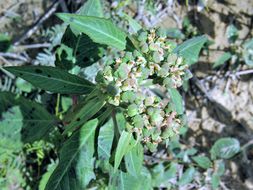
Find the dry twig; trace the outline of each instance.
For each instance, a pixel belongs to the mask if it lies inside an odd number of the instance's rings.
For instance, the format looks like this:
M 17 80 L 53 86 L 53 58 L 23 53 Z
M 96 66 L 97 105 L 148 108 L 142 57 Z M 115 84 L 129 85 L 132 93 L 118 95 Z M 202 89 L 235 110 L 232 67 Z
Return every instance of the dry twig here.
M 57 1 L 54 1 L 53 3 L 39 19 L 26 31 L 24 33 L 22 36 L 15 40 L 14 41 L 14 45 L 18 45 L 26 39 L 30 37 L 42 24 L 46 20 L 56 11 L 59 4 L 59 1 L 55 0 Z

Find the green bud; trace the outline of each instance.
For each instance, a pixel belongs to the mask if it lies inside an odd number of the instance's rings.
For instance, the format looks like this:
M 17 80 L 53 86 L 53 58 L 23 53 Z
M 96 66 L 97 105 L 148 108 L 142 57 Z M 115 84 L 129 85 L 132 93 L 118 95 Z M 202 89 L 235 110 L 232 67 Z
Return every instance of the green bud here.
M 167 61 L 171 66 L 173 63 L 173 66 L 176 62 L 177 58 L 178 58 L 176 54 L 172 54 L 167 57 Z
M 155 108 L 151 107 L 148 107 L 147 109 L 147 113 L 150 117 L 154 112 Z
M 123 62 L 127 62 L 134 59 L 132 52 L 126 52 L 124 57 L 122 59 Z
M 161 138 L 167 139 L 173 137 L 175 134 L 172 128 L 168 127 L 165 127 L 167 128 L 163 131 L 161 136 L 163 137 Z
M 134 127 L 130 124 L 127 122 L 126 124 L 126 128 L 128 131 L 132 131 L 132 130 Z
M 153 113 L 150 117 L 150 121 L 153 126 L 160 126 L 162 124 L 163 118 L 161 114 L 161 110 L 157 108 L 155 108 Z
M 177 130 L 180 128 L 180 124 L 178 122 L 174 121 L 173 120 L 170 124 L 170 127 Z
M 183 78 L 185 80 L 190 80 L 188 79 L 192 78 L 193 75 L 192 75 L 191 71 L 187 69 L 185 72 L 185 74 Z
M 134 51 L 133 53 L 134 57 L 141 57 L 142 55 L 139 51 L 135 50 Z
M 121 98 L 123 102 L 130 102 L 130 103 L 134 102 L 135 98 L 136 100 L 136 96 L 135 92 L 131 91 L 125 91 L 124 93 L 123 91 Z
M 156 104 L 161 102 L 162 100 L 159 96 L 155 96 L 154 104 L 155 102 Z
M 163 68 L 161 68 L 158 72 L 158 76 L 163 77 L 165 77 L 169 74 L 167 69 Z
M 149 49 L 149 50 L 154 51 L 158 51 L 159 47 L 159 45 L 153 42 L 151 44 L 150 42 Z
M 147 144 L 147 148 L 150 150 L 148 151 L 155 152 L 158 146 L 158 145 L 159 144 L 155 143 L 148 142 Z
M 171 41 L 166 41 L 165 43 L 165 47 L 166 46 L 168 51 L 171 52 L 172 52 L 172 50 L 176 48 L 177 44 L 175 42 Z
M 103 71 L 104 78 L 109 81 L 112 81 L 113 79 L 112 72 L 112 68 L 110 66 L 106 66 Z
M 147 53 L 149 51 L 149 47 L 147 43 L 145 43 L 141 46 L 141 50 L 143 53 Z
M 114 83 L 110 83 L 107 87 L 106 89 L 107 93 L 111 96 L 116 96 L 118 94 L 119 90 L 115 85 Z
M 171 106 L 168 106 L 164 109 L 166 114 L 168 114 L 172 112 L 173 110 Z
M 135 104 L 136 103 L 138 105 L 142 104 L 145 98 L 145 96 L 143 94 L 140 93 L 136 94 Z
M 143 130 L 143 136 L 146 137 L 150 137 L 152 134 L 154 130 L 154 128 L 151 129 L 143 128 L 142 132 Z
M 162 28 L 159 28 L 156 32 L 157 35 L 163 38 L 165 38 L 167 35 L 166 29 Z
M 151 136 L 153 141 L 157 141 L 160 137 L 161 133 L 161 130 L 157 128 L 155 128 L 155 129 Z
M 171 80 L 173 79 L 168 77 L 163 80 L 163 85 L 167 88 L 174 88 L 175 84 L 173 80 Z
M 144 122 L 142 116 L 140 115 L 136 115 L 135 117 L 134 115 L 133 122 L 134 126 L 138 128 L 142 128 L 144 126 Z
M 148 34 L 145 30 L 144 32 L 141 32 L 138 37 L 138 40 L 141 41 L 146 41 L 147 39 Z
M 138 114 L 138 108 L 136 104 L 130 104 L 127 109 L 127 112 L 128 116 L 132 117 Z
M 150 97 L 146 97 L 144 102 L 145 106 L 152 106 L 154 102 L 155 98 L 152 96 L 148 96 Z
M 124 63 L 120 64 L 120 65 L 114 74 L 114 76 L 115 76 L 121 79 L 122 80 L 124 80 L 128 78 L 128 76 L 129 72 L 130 72 L 126 63 Z
M 98 83 L 104 83 L 105 81 L 103 74 L 103 71 L 99 70 L 101 71 L 98 71 L 97 76 L 96 74 L 95 81 Z
M 161 62 L 163 59 L 163 57 L 158 53 L 160 52 L 156 51 L 154 52 L 152 57 L 154 62 L 157 63 Z

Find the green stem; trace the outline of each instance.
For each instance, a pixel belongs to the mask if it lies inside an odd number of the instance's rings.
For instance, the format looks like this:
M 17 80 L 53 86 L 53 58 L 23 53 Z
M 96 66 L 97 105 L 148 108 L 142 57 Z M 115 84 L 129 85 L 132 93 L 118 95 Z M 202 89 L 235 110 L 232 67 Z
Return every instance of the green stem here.
M 113 109 L 112 112 L 112 116 L 114 127 L 114 135 L 115 133 L 114 140 L 113 141 L 117 143 L 120 137 L 120 134 L 118 125 L 116 117 L 115 109 Z
M 60 95 L 58 92 L 57 96 L 57 100 L 55 110 L 55 114 L 58 118 L 59 114 L 59 110 L 60 100 Z

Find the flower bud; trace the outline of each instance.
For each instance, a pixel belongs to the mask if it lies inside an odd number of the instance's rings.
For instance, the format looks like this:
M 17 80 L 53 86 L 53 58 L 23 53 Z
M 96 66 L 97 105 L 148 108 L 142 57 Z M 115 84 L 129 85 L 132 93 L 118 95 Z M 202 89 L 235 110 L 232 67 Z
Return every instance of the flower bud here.
M 159 47 L 160 48 L 159 44 L 152 42 L 151 42 L 149 46 L 149 50 L 154 51 L 158 51 Z
M 98 71 L 97 76 L 96 74 L 95 81 L 98 83 L 104 83 L 105 81 L 103 74 L 103 71 L 99 70 L 101 71 Z
M 121 79 L 122 80 L 124 80 L 128 78 L 128 75 L 130 71 L 128 68 L 127 64 L 125 63 L 124 63 L 120 64 L 120 65 L 114 74 L 114 76 L 115 76 Z
M 152 134 L 151 136 L 153 141 L 157 141 L 160 137 L 161 133 L 161 130 L 157 128 L 156 128 Z
M 133 125 L 129 124 L 131 123 L 126 122 L 126 127 L 127 131 L 132 132 L 133 128 L 134 128 Z
M 170 65 L 174 65 L 175 64 L 177 59 L 177 55 L 176 54 L 172 54 L 167 57 L 167 61 Z
M 135 117 L 134 115 L 133 121 L 133 125 L 138 128 L 143 128 L 144 127 L 144 123 L 143 119 L 141 115 L 136 115 Z
M 175 134 L 172 128 L 168 127 L 166 127 L 162 133 L 161 137 L 162 135 L 162 138 L 167 139 L 173 137 Z
M 153 143 L 149 142 L 146 144 L 149 151 L 154 152 L 155 152 L 158 146 L 158 144 L 157 143 Z
M 163 117 L 161 115 L 161 110 L 157 108 L 155 108 L 153 113 L 150 117 L 150 119 L 151 125 L 156 126 L 160 126 L 161 125 L 163 121 Z
M 152 106 L 154 102 L 155 99 L 154 96 L 150 96 L 146 97 L 144 102 L 145 106 Z
M 167 88 L 174 88 L 175 84 L 175 82 L 171 79 L 173 78 L 168 77 L 163 80 L 163 85 Z
M 109 86 L 108 84 L 106 90 L 109 95 L 113 97 L 117 95 L 119 91 L 119 90 L 115 85 L 114 83 L 110 83 Z
M 136 97 L 135 102 L 137 105 L 141 105 L 143 102 L 145 98 L 145 97 L 142 93 L 138 93 Z
M 125 102 L 133 103 L 136 98 L 136 96 L 135 92 L 131 91 L 126 91 L 122 93 L 121 99 L 124 103 Z
M 157 63 L 161 62 L 163 59 L 163 58 L 158 51 L 156 51 L 154 52 L 152 57 L 154 62 Z
M 127 112 L 128 116 L 132 117 L 138 114 L 138 108 L 136 104 L 130 104 L 127 109 Z
M 141 50 L 143 53 L 147 53 L 149 51 L 149 47 L 147 43 L 145 43 L 141 46 Z
M 148 34 L 145 30 L 145 32 L 141 32 L 139 36 L 138 35 L 138 40 L 141 41 L 146 41 L 148 36 Z

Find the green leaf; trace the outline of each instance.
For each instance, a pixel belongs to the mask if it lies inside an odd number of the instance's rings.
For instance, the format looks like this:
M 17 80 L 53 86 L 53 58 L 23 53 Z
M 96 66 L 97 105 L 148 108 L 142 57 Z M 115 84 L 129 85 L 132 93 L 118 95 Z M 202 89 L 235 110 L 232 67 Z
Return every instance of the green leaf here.
M 118 48 L 120 50 L 124 50 L 126 45 L 126 34 L 121 30 L 114 25 L 111 21 L 107 19 L 90 16 L 83 16 L 74 14 L 60 13 L 56 15 L 65 22 L 69 24 L 72 28 L 89 36 L 94 42 L 107 45 Z
M 218 140 L 217 140 L 213 146 L 212 145 L 211 151 L 211 155 L 212 159 L 220 158 L 227 159 L 231 158 L 235 155 L 240 151 L 240 144 L 238 140 L 234 138 L 222 138 Z
M 32 91 L 33 86 L 29 83 L 21 78 L 17 78 L 16 82 L 16 86 L 22 91 L 29 93 Z
M 51 163 L 47 169 L 47 172 L 43 174 L 42 178 L 41 179 L 39 185 L 39 190 L 45 190 L 46 185 L 50 177 L 55 169 L 57 165 L 56 163 L 52 163 L 52 165 Z
M 56 54 L 56 59 L 55 63 L 58 67 L 69 70 L 70 69 L 75 65 L 77 65 L 81 67 L 86 67 L 91 65 L 97 61 L 101 58 L 103 45 L 95 43 L 86 35 L 85 34 L 81 34 L 75 35 L 70 28 L 71 27 L 68 27 L 65 32 L 62 38 L 61 42 L 61 46 L 57 49 Z
M 72 103 L 73 105 L 72 98 L 69 97 L 61 96 L 61 103 L 62 111 L 64 112 L 69 111 L 67 110 L 71 107 Z
M 191 158 L 200 166 L 200 167 L 204 169 L 208 169 L 208 168 L 212 167 L 212 163 L 208 157 L 204 156 L 195 156 Z
M 251 40 L 247 40 L 243 45 L 243 57 L 246 64 L 250 66 L 253 66 L 253 39 L 249 39 Z
M 178 46 L 173 50 L 173 52 L 179 54 L 177 55 L 181 56 L 186 59 L 186 60 L 189 65 L 193 64 L 197 62 L 200 51 L 203 46 L 206 41 L 207 43 L 207 37 L 203 35 L 204 36 L 201 36 L 195 37 L 184 42 Z
M 226 35 L 228 39 L 229 43 L 233 43 L 237 40 L 238 36 L 238 30 L 234 24 L 230 24 L 227 28 L 226 31 Z
M 74 190 L 85 189 L 85 188 L 91 180 L 95 178 L 94 169 L 94 160 L 93 156 L 94 152 L 94 142 L 95 130 L 99 120 L 95 119 L 90 121 L 83 125 L 81 129 L 73 134 L 63 145 L 59 155 L 59 163 L 58 165 L 50 177 L 45 189 L 48 190 L 67 190 L 72 189 Z
M 83 15 L 99 17 L 103 17 L 104 16 L 103 13 L 103 8 L 101 3 L 100 0 L 89 0 L 79 9 L 78 14 Z
M 0 33 L 0 52 L 4 52 L 8 51 L 9 47 L 10 49 L 11 43 L 11 38 L 9 36 L 2 33 Z
M 211 182 L 212 188 L 215 189 L 213 190 L 218 189 L 220 182 L 220 176 L 215 173 L 214 173 L 211 178 Z
M 12 123 L 13 126 L 22 124 L 21 125 L 22 129 L 21 130 L 21 137 L 22 142 L 26 143 L 29 142 L 33 142 L 37 140 L 46 139 L 51 131 L 55 129 L 54 127 L 53 127 L 57 120 L 52 114 L 48 113 L 46 109 L 39 104 L 35 102 L 33 102 L 22 97 L 17 98 L 16 99 L 14 94 L 6 92 L 2 92 L 1 94 L 0 92 L 0 104 L 3 109 L 1 112 L 10 107 L 14 106 L 18 106 L 21 112 L 21 116 L 16 116 L 15 120 L 10 118 L 5 118 L 5 122 L 10 123 Z
M 105 102 L 106 101 L 102 98 L 93 98 L 93 99 L 86 101 L 82 102 L 75 110 L 70 112 L 70 114 L 65 116 L 64 121 L 68 124 L 63 134 L 68 134 L 66 133 L 71 132 L 79 126 L 80 126 L 90 119 L 92 117 L 104 106 Z
M 129 188 L 132 190 L 150 190 L 152 189 L 151 182 L 151 176 L 143 172 L 142 173 L 141 175 L 137 177 L 133 176 L 128 173 L 125 173 L 121 171 L 117 170 L 117 172 L 110 175 L 109 190 L 128 190 Z
M 22 137 L 22 141 L 26 143 L 29 142 L 33 142 L 37 140 L 46 139 L 47 139 L 51 131 L 52 131 L 56 128 L 52 127 L 56 124 L 57 119 L 54 115 L 50 114 L 42 105 L 35 102 L 33 102 L 24 98 L 20 97 L 18 100 L 17 104 L 20 105 L 21 110 L 22 112 L 23 118 Z
M 144 155 L 143 148 L 141 144 L 139 143 L 134 147 L 127 153 L 126 153 L 125 157 L 124 157 L 127 170 L 132 176 L 136 176 L 136 177 L 140 175 L 142 168 L 143 161 Z
M 12 93 L 8 92 L 0 92 L 0 115 L 4 112 L 5 112 L 10 108 L 13 106 L 17 105 L 15 104 L 16 100 L 16 95 Z
M 98 139 L 98 156 L 99 160 L 101 160 L 109 163 L 109 160 L 111 156 L 111 150 L 114 134 L 113 122 L 112 119 L 111 119 L 100 128 Z
M 171 99 L 171 105 L 173 110 L 174 110 L 180 115 L 184 113 L 184 109 L 182 97 L 178 91 L 177 89 L 168 89 L 169 95 Z
M 161 163 L 152 168 L 152 179 L 153 185 L 154 187 L 158 187 L 162 184 L 166 185 L 168 184 L 170 179 L 175 178 L 177 176 L 177 172 L 178 164 L 171 161 L 169 169 L 165 170 L 165 167 L 163 163 Z
M 67 72 L 63 70 L 54 67 L 38 66 L 21 66 L 17 67 L 13 66 L 15 67 L 5 67 L 4 69 L 16 75 L 17 76 L 22 78 L 37 87 L 45 90 L 57 93 L 70 94 L 83 94 L 90 93 L 94 88 L 94 84 L 86 80 L 74 75 L 70 74 Z
M 166 30 L 167 37 L 173 38 L 176 39 L 184 39 L 185 36 L 183 36 L 185 35 L 181 32 L 182 31 L 176 28 L 170 28 Z
M 214 163 L 215 173 L 220 176 L 224 175 L 225 171 L 226 167 L 225 169 L 225 165 L 224 160 L 215 160 Z
M 178 164 L 173 162 L 171 162 L 170 165 L 169 169 L 165 171 L 163 175 L 164 177 L 163 176 L 164 182 L 165 182 L 171 179 L 176 177 L 178 168 Z
M 133 31 L 133 33 L 137 33 L 141 28 L 142 30 L 142 26 L 135 20 L 130 16 L 126 14 L 124 14 L 124 16 L 128 22 L 129 24 L 129 25 Z
M 216 60 L 213 66 L 213 68 L 216 68 L 222 65 L 226 62 L 232 57 L 231 53 L 227 52 L 224 53 L 219 57 L 217 61 Z
M 116 172 L 125 154 L 126 155 L 134 146 L 134 141 L 132 137 L 132 134 L 128 132 L 124 131 L 121 134 L 120 138 L 118 142 L 115 155 L 114 166 L 114 171 Z
M 183 174 L 180 179 L 178 183 L 179 186 L 182 186 L 187 184 L 191 182 L 194 178 L 194 176 L 195 172 L 196 172 L 194 167 L 191 167 L 187 169 Z

